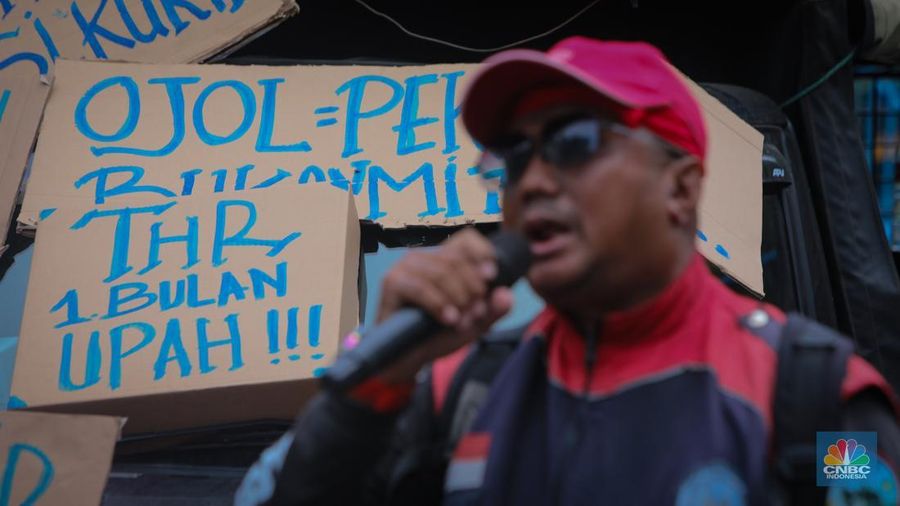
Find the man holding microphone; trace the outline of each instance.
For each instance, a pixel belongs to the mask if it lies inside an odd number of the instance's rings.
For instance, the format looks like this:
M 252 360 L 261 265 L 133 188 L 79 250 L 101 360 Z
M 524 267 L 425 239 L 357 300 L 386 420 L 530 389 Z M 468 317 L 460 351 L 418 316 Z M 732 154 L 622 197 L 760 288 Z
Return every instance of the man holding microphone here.
M 513 305 L 510 289 L 493 285 L 498 273 L 497 254 L 489 240 L 467 228 L 433 251 L 411 251 L 385 276 L 379 308 L 379 323 L 413 305 L 441 324 L 443 329 L 347 393 L 327 389 L 312 401 L 291 432 L 265 452 L 238 492 L 238 504 L 488 504 L 773 504 L 808 497 L 779 482 L 776 398 L 780 336 L 787 317 L 776 308 L 734 294 L 710 274 L 694 243 L 707 148 L 706 131 L 699 105 L 659 51 L 644 43 L 609 42 L 577 37 L 563 40 L 548 51 L 510 50 L 491 56 L 473 78 L 463 103 L 463 120 L 472 137 L 485 147 L 483 170 L 503 168 L 503 228 L 526 238 L 532 259 L 526 278 L 547 306 L 523 333 L 519 346 L 502 365 L 478 414 L 456 441 L 435 428 L 432 448 L 416 448 L 408 434 L 435 425 L 447 395 L 447 379 L 470 349 Z M 878 458 L 896 482 L 900 440 L 890 389 L 875 369 L 854 355 L 848 359 L 840 390 L 840 426 L 812 430 L 878 431 Z M 404 466 L 404 457 L 424 453 L 435 456 Z

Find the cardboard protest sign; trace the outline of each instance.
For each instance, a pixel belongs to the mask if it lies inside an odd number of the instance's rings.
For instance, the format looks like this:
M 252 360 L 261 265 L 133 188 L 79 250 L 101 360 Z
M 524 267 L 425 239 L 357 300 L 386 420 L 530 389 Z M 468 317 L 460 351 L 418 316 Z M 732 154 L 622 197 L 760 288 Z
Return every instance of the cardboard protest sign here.
M 451 65 L 400 67 L 309 67 L 152 66 L 61 62 L 20 222 L 34 227 L 41 211 L 79 201 L 103 206 L 141 195 L 186 195 L 201 187 L 238 191 L 263 187 L 322 184 L 355 194 L 360 217 L 388 227 L 497 221 L 500 213 L 500 195 L 485 190 L 473 168 L 478 151 L 459 121 L 459 99 L 474 65 Z M 700 250 L 712 261 L 757 293 L 763 293 L 759 251 L 761 232 L 761 135 L 698 87 L 693 86 L 707 116 L 710 139 L 707 179 L 701 209 Z
M 0 226 L 14 207 L 13 199 L 22 177 L 43 110 L 55 62 L 60 58 L 149 62 L 190 62 L 201 61 L 239 43 L 248 36 L 275 24 L 298 10 L 293 0 L 208 0 L 110 1 L 104 0 L 45 1 L 0 0 L 0 209 Z
M 124 419 L 101 416 L 80 416 L 12 411 L 0 413 L 0 505 L 51 505 L 96 506 L 100 503 L 111 465 L 113 451 Z
M 16 202 L 24 168 L 32 148 L 46 98 L 50 90 L 49 84 L 42 81 L 39 74 L 19 69 L 11 69 L 0 72 L 0 254 L 7 247 L 4 243 Z
M 160 63 L 173 63 L 201 61 L 237 43 L 246 37 L 295 13 L 298 7 L 293 0 L 144 0 L 140 1 L 76 0 L 70 2 L 46 1 L 0 0 L 0 71 L 17 64 L 32 66 L 41 74 L 48 74 L 54 62 L 59 58 Z
M 43 220 L 38 231 L 11 393 L 17 405 L 46 410 L 128 415 L 130 432 L 271 417 L 293 418 L 314 379 L 335 359 L 339 339 L 358 324 L 359 221 L 350 194 L 327 186 L 287 186 L 227 193 L 200 190 L 187 197 L 154 199 L 135 196 L 117 205 L 60 208 Z
M 498 219 L 499 195 L 486 192 L 473 167 L 477 150 L 463 131 L 459 120 L 458 90 L 469 66 L 380 67 L 165 66 L 61 62 L 19 222 L 34 226 L 42 210 L 76 202 L 104 206 L 140 195 L 164 196 L 185 195 L 200 187 L 239 191 L 262 187 L 328 185 L 354 194 L 360 217 L 391 228 L 415 225 L 448 225 Z
M 698 248 L 704 256 L 743 285 L 760 295 L 764 294 L 762 267 L 760 252 L 762 237 L 762 161 L 763 135 L 738 117 L 729 109 L 694 83 L 688 81 L 689 86 L 703 108 L 708 134 L 708 148 L 705 180 L 701 203 L 698 230 Z

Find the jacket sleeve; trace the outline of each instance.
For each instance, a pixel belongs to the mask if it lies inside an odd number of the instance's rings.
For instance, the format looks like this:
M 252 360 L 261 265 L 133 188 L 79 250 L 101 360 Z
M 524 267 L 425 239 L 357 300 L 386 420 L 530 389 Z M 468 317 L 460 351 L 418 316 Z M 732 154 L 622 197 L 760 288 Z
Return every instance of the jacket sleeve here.
M 387 453 L 397 415 L 381 413 L 345 397 L 330 393 L 320 393 L 310 403 L 293 428 L 271 447 L 266 450 L 248 472 L 236 495 L 235 504 L 241 506 L 321 505 L 340 504 L 364 505 L 368 503 L 366 496 L 379 461 Z
M 290 431 L 265 451 L 247 473 L 236 495 L 235 504 L 239 506 L 323 505 L 412 504 L 427 504 L 440 502 L 446 462 L 439 453 L 435 459 L 435 444 L 442 448 L 431 396 L 431 373 L 427 370 L 422 374 L 408 405 L 399 411 L 379 412 L 368 405 L 334 393 L 321 393 L 313 399 Z

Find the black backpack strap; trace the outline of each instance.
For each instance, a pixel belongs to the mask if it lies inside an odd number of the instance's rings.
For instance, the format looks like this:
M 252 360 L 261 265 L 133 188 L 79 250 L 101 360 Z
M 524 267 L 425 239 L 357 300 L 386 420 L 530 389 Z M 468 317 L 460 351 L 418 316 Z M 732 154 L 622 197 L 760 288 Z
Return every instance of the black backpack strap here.
M 816 487 L 816 478 L 821 459 L 816 450 L 816 431 L 841 431 L 841 387 L 846 373 L 847 363 L 854 350 L 853 343 L 832 329 L 796 314 L 791 314 L 783 327 L 777 348 L 778 356 L 777 376 L 774 397 L 775 470 L 791 505 L 823 505 L 828 488 Z
M 524 327 L 491 332 L 474 345 L 452 377 L 442 409 L 436 414 L 433 409 L 431 375 L 418 386 L 409 410 L 398 421 L 395 437 L 395 453 L 384 464 L 384 474 L 388 484 L 387 496 L 383 502 L 394 505 L 440 504 L 443 480 L 447 464 L 460 437 L 467 431 L 486 399 L 490 385 L 506 360 L 517 348 L 525 331 Z
M 477 342 L 452 379 L 443 408 L 438 419 L 438 434 L 445 442 L 445 457 L 449 459 L 461 436 L 469 429 L 481 407 L 487 399 L 487 395 L 494 378 L 508 358 L 517 348 L 522 339 L 526 326 L 503 330 L 493 331 Z

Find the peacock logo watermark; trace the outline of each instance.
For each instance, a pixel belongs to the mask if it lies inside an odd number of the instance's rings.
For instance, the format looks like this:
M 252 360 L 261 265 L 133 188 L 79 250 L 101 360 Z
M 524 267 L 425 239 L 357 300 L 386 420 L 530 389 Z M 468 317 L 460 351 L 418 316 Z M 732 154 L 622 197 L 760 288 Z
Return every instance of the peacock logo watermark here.
M 876 452 L 877 436 L 875 432 L 817 432 L 817 454 L 820 458 L 817 482 L 818 486 L 846 486 L 869 478 L 875 464 L 874 456 Z

